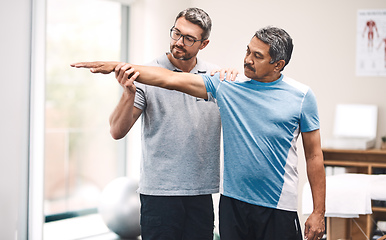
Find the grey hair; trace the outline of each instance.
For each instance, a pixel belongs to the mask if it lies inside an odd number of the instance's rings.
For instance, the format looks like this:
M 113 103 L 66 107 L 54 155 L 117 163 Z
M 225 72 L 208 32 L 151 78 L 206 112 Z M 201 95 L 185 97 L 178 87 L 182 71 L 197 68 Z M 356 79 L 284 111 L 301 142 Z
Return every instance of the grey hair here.
M 209 16 L 204 10 L 197 8 L 187 8 L 179 13 L 176 18 L 175 23 L 179 18 L 183 17 L 188 21 L 199 26 L 200 26 L 203 31 L 202 35 L 202 39 L 205 40 L 209 38 L 212 26 L 212 22 L 210 17 Z
M 269 26 L 259 30 L 255 33 L 254 37 L 256 37 L 263 42 L 269 45 L 269 53 L 271 57 L 270 63 L 272 64 L 280 60 L 284 60 L 285 64 L 282 70 L 290 61 L 293 49 L 293 43 L 292 39 L 288 33 L 284 30 L 276 27 Z

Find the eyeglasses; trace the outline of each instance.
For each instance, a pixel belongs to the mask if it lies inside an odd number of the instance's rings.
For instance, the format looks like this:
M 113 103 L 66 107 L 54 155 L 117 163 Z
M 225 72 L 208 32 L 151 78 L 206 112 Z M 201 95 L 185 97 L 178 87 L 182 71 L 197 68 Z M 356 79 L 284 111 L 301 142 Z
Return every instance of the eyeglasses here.
M 183 43 L 185 46 L 189 46 L 189 47 L 194 45 L 195 43 L 196 42 L 201 41 L 201 42 L 205 40 L 205 39 L 198 40 L 191 36 L 181 34 L 178 30 L 174 29 L 174 27 L 173 26 L 170 30 L 170 36 L 173 40 L 178 41 L 182 36 L 183 38 Z

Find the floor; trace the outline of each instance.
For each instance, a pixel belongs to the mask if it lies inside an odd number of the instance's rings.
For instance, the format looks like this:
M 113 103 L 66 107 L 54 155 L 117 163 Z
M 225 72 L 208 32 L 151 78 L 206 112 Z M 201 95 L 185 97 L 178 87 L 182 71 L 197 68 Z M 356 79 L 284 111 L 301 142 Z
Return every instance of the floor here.
M 44 224 L 44 233 L 43 239 L 46 240 L 139 240 L 142 238 L 138 237 L 137 239 L 122 239 L 116 234 L 110 231 L 105 224 L 99 214 L 92 214 L 86 216 L 52 222 Z

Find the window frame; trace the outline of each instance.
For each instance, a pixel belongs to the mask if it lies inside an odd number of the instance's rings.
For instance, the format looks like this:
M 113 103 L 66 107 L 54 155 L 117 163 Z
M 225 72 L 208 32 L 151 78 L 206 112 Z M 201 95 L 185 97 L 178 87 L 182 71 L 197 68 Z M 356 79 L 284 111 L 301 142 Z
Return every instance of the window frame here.
M 92 214 L 97 212 L 97 208 L 84 209 L 77 211 L 66 212 L 55 216 L 44 215 L 44 160 L 45 106 L 45 85 L 46 75 L 45 66 L 46 62 L 45 58 L 46 54 L 46 19 L 47 4 L 45 0 L 36 0 L 32 1 L 31 38 L 31 54 L 30 59 L 31 63 L 30 114 L 29 162 L 28 171 L 28 223 L 27 225 L 28 239 L 43 239 L 43 227 L 46 222 L 56 221 L 68 218 L 74 218 L 87 215 Z M 121 36 L 120 61 L 128 62 L 129 57 L 129 18 L 130 6 L 126 3 L 118 0 L 114 0 L 121 4 Z M 127 173 L 127 141 L 125 137 L 123 140 L 119 142 L 118 148 L 119 168 L 123 176 Z

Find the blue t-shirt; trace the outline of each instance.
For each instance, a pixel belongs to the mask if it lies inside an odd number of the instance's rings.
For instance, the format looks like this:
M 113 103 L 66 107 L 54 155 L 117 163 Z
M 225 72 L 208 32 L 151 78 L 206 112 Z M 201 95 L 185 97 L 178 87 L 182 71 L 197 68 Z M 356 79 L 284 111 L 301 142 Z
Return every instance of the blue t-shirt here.
M 250 80 L 232 82 L 219 80 L 219 75 L 212 76 L 202 75 L 207 90 L 217 101 L 220 112 L 224 137 L 224 156 L 223 195 L 256 205 L 292 211 L 297 211 L 297 190 L 298 180 L 296 142 L 300 132 L 307 132 L 319 129 L 319 120 L 316 99 L 310 88 L 292 79 L 282 76 L 274 82 L 266 83 Z

